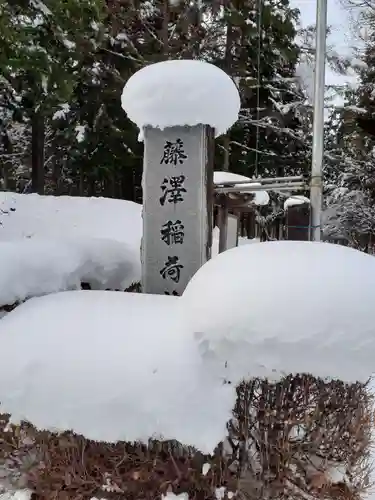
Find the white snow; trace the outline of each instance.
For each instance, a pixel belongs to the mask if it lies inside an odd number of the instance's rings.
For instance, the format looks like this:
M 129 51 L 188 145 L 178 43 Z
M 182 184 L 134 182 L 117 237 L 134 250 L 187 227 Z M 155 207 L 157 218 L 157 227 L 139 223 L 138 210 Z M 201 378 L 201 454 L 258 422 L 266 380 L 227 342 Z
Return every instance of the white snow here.
M 296 76 L 300 83 L 302 88 L 305 92 L 309 104 L 312 104 L 314 99 L 314 63 L 308 60 L 307 56 L 303 56 L 296 68 L 296 73 L 295 71 Z
M 87 282 L 94 288 L 124 289 L 140 279 L 140 246 L 142 226 L 141 221 L 141 206 L 131 202 L 101 198 L 55 197 L 51 196 L 27 195 L 0 192 L 0 261 L 2 265 L 0 269 L 0 305 L 8 305 L 31 296 L 79 287 L 81 282 Z
M 375 259 L 371 256 L 349 248 L 323 243 L 288 241 L 278 241 L 243 246 L 229 250 L 206 263 L 191 280 L 182 296 L 186 327 L 194 332 L 200 344 L 202 356 L 216 370 L 234 383 L 243 378 L 254 376 L 278 377 L 284 373 L 305 372 L 318 376 L 337 378 L 347 381 L 366 380 L 375 370 L 375 338 L 373 334 L 375 315 L 373 296 L 373 288 L 375 280 Z
M 85 138 L 86 131 L 86 127 L 82 125 L 77 125 L 75 128 L 76 135 L 76 139 L 78 143 L 81 143 Z
M 52 12 L 50 10 L 42 1 L 38 0 L 30 0 L 30 3 L 35 9 L 40 11 L 43 15 L 48 16 L 52 16 Z
M 29 490 L 17 490 L 13 491 L 4 491 L 2 494 L 0 491 L 0 500 L 30 500 L 32 492 Z
M 182 493 L 178 495 L 176 495 L 172 492 L 167 492 L 167 494 L 166 495 L 162 495 L 162 500 L 189 500 L 188 494 L 186 493 Z
M 93 289 L 101 289 L 126 290 L 131 285 L 140 280 L 141 268 L 139 253 L 122 242 L 100 238 L 83 238 L 75 237 L 74 239 L 64 238 L 46 239 L 34 238 L 0 242 L 0 261 L 2 265 L 0 269 L 0 305 L 10 305 L 34 296 L 66 290 L 81 289 L 81 283 L 89 283 Z
M 66 116 L 70 111 L 70 107 L 68 103 L 64 103 L 66 104 L 62 104 L 58 107 L 61 108 L 53 114 L 52 120 L 62 119 L 66 117 Z
M 223 487 L 216 488 L 215 493 L 216 500 L 224 500 L 226 494 L 229 500 L 233 498 L 234 497 L 234 493 L 230 491 L 227 491 L 227 488 L 222 486 Z
M 141 215 L 142 205 L 128 201 L 107 198 L 58 196 L 42 196 L 35 194 L 29 194 L 25 195 L 8 192 L 0 192 L 0 241 L 15 240 L 22 238 L 51 238 L 64 236 L 77 237 L 93 237 L 124 242 L 133 247 L 139 247 L 142 231 Z
M 59 293 L 31 299 L 0 320 L 0 412 L 11 413 L 13 423 L 29 419 L 37 428 L 58 431 L 70 429 L 91 439 L 110 442 L 122 440 L 147 442 L 148 438 L 162 436 L 166 439 L 176 439 L 183 443 L 195 446 L 203 452 L 210 452 L 225 435 L 225 426 L 230 417 L 235 398 L 233 388 L 206 372 L 193 337 L 183 327 L 180 308 L 181 298 L 155 295 L 92 291 L 76 291 Z
M 204 465 L 203 463 L 202 470 L 202 475 L 206 476 L 210 470 L 211 469 L 211 465 L 209 463 L 205 463 Z
M 212 257 L 214 257 L 219 254 L 219 248 L 220 230 L 216 225 L 213 229 L 212 236 L 212 246 L 211 253 Z M 260 242 L 259 238 L 254 238 L 250 239 L 246 237 L 239 236 L 238 239 L 238 246 L 246 245 L 249 244 L 258 243 Z
M 229 183 L 237 184 L 235 183 L 239 182 L 250 181 L 251 179 L 245 176 L 226 171 L 214 171 L 214 184 L 217 185 Z
M 209 125 L 215 129 L 216 136 L 223 134 L 237 121 L 240 107 L 240 98 L 236 85 L 227 74 L 217 67 L 204 61 L 192 60 L 170 60 L 148 65 L 137 72 L 127 81 L 122 94 L 122 106 L 131 121 L 135 123 L 140 130 L 140 139 L 142 139 L 144 127 L 149 126 L 162 129 L 177 126 L 194 126 L 200 124 Z
M 361 70 L 365 70 L 369 67 L 368 66 L 366 62 L 362 60 L 357 58 L 353 58 L 350 63 L 352 67 Z
M 229 182 L 233 184 L 233 186 L 238 186 L 239 192 L 243 188 L 256 187 L 260 187 L 261 183 L 257 182 L 253 182 L 250 178 L 245 176 L 229 172 L 223 171 L 214 171 L 214 186 L 224 185 L 223 184 L 228 186 Z M 252 193 L 255 196 L 251 202 L 252 203 L 259 206 L 263 206 L 268 204 L 270 199 L 268 193 L 265 191 L 257 190 Z M 245 181 L 249 181 L 249 183 L 244 183 Z
M 286 210 L 290 207 L 305 204 L 310 204 L 310 199 L 304 196 L 300 195 L 294 195 L 285 200 L 284 205 L 284 210 Z
M 332 464 L 328 469 L 326 473 L 327 477 L 331 483 L 340 483 L 345 482 L 348 480 L 347 471 L 347 466 L 344 464 L 336 464 L 332 463 Z

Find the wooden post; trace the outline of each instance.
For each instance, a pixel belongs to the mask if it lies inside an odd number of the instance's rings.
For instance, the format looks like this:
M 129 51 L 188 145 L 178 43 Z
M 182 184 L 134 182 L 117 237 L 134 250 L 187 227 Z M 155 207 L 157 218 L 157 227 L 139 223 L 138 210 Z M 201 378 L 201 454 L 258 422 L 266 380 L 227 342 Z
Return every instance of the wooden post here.
M 208 148 L 212 143 L 213 132 L 208 126 L 198 125 L 193 127 L 178 126 L 161 130 L 149 127 L 145 128 L 144 144 L 143 215 L 142 262 L 142 292 L 147 293 L 177 295 L 181 295 L 190 279 L 210 256 L 212 224 L 212 188 L 208 185 L 214 176 Z
M 286 240 L 307 241 L 310 239 L 310 214 L 311 208 L 310 203 L 306 202 L 301 204 L 291 205 L 286 207 Z
M 218 216 L 219 222 L 219 253 L 225 252 L 227 243 L 228 221 L 228 212 L 227 199 L 225 195 L 221 195 L 220 199 L 219 212 L 219 218 Z

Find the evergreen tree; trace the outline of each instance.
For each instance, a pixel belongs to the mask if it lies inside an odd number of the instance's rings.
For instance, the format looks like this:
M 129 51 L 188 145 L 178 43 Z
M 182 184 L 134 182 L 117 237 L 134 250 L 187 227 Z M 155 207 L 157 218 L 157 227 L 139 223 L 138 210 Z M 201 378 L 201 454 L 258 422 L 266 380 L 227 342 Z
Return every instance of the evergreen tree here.
M 371 132 L 371 125 L 375 110 L 375 85 L 373 68 L 374 52 L 374 45 L 368 42 L 362 64 L 356 64 L 360 69 L 359 75 L 360 81 L 359 87 L 355 90 L 349 89 L 345 96 L 347 104 L 343 110 L 336 111 L 331 117 L 330 140 L 327 145 L 328 153 L 326 169 L 327 186 L 326 184 L 325 234 L 329 238 L 344 240 L 347 244 L 368 252 L 373 244 L 375 229 L 375 195 L 374 138 Z
M 248 175 L 291 175 L 304 172 L 309 165 L 309 124 L 304 106 L 304 97 L 294 77 L 300 50 L 295 41 L 298 11 L 290 8 L 288 0 L 264 2 L 253 0 L 186 2 L 170 2 L 166 0 L 139 0 L 135 2 L 107 2 L 105 9 L 98 0 L 86 0 L 86 7 L 78 0 L 70 0 L 65 10 L 59 7 L 57 0 L 49 0 L 44 4 L 28 1 L 21 9 L 20 0 L 5 5 L 0 23 L 0 29 L 4 29 L 9 47 L 13 36 L 19 39 L 16 68 L 8 71 L 16 76 L 11 88 L 22 96 L 17 102 L 20 114 L 28 123 L 35 153 L 34 164 L 46 171 L 46 192 L 72 194 L 100 194 L 139 199 L 142 170 L 142 145 L 137 142 L 137 130 L 128 120 L 120 106 L 121 91 L 126 81 L 136 70 L 149 63 L 169 58 L 201 58 L 218 65 L 230 74 L 239 85 L 242 101 L 241 118 L 228 136 L 218 141 L 216 167 Z M 23 20 L 20 26 L 10 20 L 20 19 L 20 11 L 30 17 L 30 34 Z M 78 8 L 85 10 L 75 25 L 71 19 Z M 31 37 L 35 38 L 33 52 L 28 49 Z M 41 192 L 45 187 L 35 182 L 34 188 Z M 31 130 L 43 130 L 38 134 L 32 134 Z M 47 51 L 47 39 L 52 41 Z M 35 120 L 42 115 L 43 122 Z M 50 139 L 45 143 L 46 133 Z M 40 154 L 45 150 L 44 160 Z
M 86 53 L 95 49 L 95 32 L 91 27 L 93 22 L 100 19 L 102 6 L 99 0 L 71 0 L 63 2 L 55 0 L 49 0 L 44 3 L 39 0 L 22 0 L 9 2 L 1 1 L 0 8 L 0 20 L 1 38 L 0 53 L 5 54 L 0 60 L 0 71 L 2 75 L 2 87 L 8 89 L 8 105 L 15 107 L 14 119 L 29 121 L 31 133 L 32 188 L 39 193 L 44 193 L 44 158 L 46 123 L 52 116 L 59 104 L 69 101 L 74 87 L 79 78 L 82 58 Z M 14 97 L 18 96 L 17 106 Z

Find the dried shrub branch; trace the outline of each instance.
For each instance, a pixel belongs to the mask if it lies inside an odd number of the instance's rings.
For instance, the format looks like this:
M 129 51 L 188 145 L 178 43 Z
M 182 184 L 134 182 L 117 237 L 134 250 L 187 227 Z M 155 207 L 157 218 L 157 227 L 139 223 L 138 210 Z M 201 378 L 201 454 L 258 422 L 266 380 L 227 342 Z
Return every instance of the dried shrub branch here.
M 371 486 L 369 478 L 371 470 L 369 457 L 371 450 L 371 431 L 373 424 L 373 399 L 366 384 L 345 384 L 339 381 L 326 382 L 308 375 L 290 375 L 277 384 L 258 379 L 242 383 L 237 389 L 237 400 L 233 419 L 228 425 L 228 441 L 231 460 L 235 459 L 241 489 L 248 498 L 281 498 L 308 498 L 359 499 Z
M 307 375 L 288 376 L 278 384 L 256 378 L 237 387 L 237 400 L 232 419 L 228 424 L 228 436 L 224 443 L 220 444 L 213 456 L 205 456 L 195 450 L 175 442 L 150 441 L 148 445 L 124 443 L 111 444 L 94 442 L 70 433 L 56 435 L 46 432 L 39 432 L 24 422 L 20 427 L 9 425 L 7 415 L 0 422 L 0 471 L 10 487 L 19 488 L 28 487 L 35 491 L 35 500 L 82 500 L 92 498 L 139 500 L 155 500 L 168 491 L 187 492 L 192 500 L 215 499 L 215 489 L 224 485 L 228 492 L 235 492 L 240 499 L 299 499 L 308 500 L 319 498 L 338 500 L 359 500 L 369 487 L 372 415 L 372 398 L 366 385 L 357 384 L 347 385 L 337 381 L 327 383 Z M 207 462 L 211 467 L 206 476 L 202 475 L 202 467 Z

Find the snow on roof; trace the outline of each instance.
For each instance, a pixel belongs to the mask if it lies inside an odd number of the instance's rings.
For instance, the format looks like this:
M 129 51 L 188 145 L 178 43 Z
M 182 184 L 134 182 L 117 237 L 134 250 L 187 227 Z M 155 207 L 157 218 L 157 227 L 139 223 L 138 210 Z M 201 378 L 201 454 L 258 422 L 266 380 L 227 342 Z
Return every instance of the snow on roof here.
M 59 432 L 71 429 L 89 439 L 112 442 L 141 440 L 145 443 L 151 436 L 176 439 L 185 444 L 194 445 L 204 452 L 210 452 L 225 435 L 225 426 L 230 417 L 235 397 L 233 389 L 203 371 L 198 347 L 193 338 L 182 326 L 180 311 L 181 298 L 155 295 L 92 291 L 77 291 L 54 294 L 29 300 L 0 320 L 0 412 L 11 414 L 13 423 L 23 420 L 31 421 L 37 428 Z
M 0 192 L 0 261 L 2 265 L 0 269 L 0 306 L 9 305 L 32 296 L 80 287 L 81 282 L 87 282 L 94 288 L 126 289 L 133 283 L 140 280 L 141 271 L 140 256 L 141 224 L 141 206 L 132 202 L 100 198 L 85 198 L 26 195 Z
M 284 205 L 284 210 L 286 210 L 290 207 L 305 204 L 310 204 L 310 199 L 304 196 L 300 195 L 293 195 L 285 200 Z
M 218 185 L 226 183 L 231 183 L 235 184 L 238 182 L 250 181 L 251 179 L 248 177 L 238 174 L 226 171 L 214 171 L 214 185 Z
M 230 77 L 218 67 L 203 61 L 191 60 L 170 60 L 148 65 L 137 72 L 127 81 L 122 94 L 122 106 L 131 121 L 135 123 L 140 130 L 140 138 L 142 138 L 143 127 L 150 126 L 162 129 L 175 126 L 194 126 L 200 124 L 209 125 L 214 128 L 217 136 L 226 132 L 237 120 L 240 107 L 240 97 L 236 86 Z
M 375 369 L 375 342 L 374 329 L 375 313 L 373 295 L 375 279 L 375 261 L 373 257 L 352 249 L 325 243 L 289 241 L 279 241 L 240 246 L 223 253 L 205 264 L 190 281 L 183 295 L 185 323 L 200 339 L 203 356 L 234 382 L 244 377 L 255 376 L 277 377 L 284 373 L 310 373 L 316 376 L 337 378 L 346 381 L 366 380 Z
M 248 177 L 230 172 L 222 171 L 214 171 L 214 185 L 218 185 L 232 183 L 235 187 L 237 184 L 237 182 L 252 181 L 247 184 L 238 184 L 239 191 L 241 188 L 254 187 L 260 187 L 262 183 L 254 182 Z M 253 191 L 254 197 L 252 203 L 259 206 L 267 205 L 270 199 L 268 193 L 265 191 L 259 191 Z

